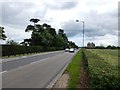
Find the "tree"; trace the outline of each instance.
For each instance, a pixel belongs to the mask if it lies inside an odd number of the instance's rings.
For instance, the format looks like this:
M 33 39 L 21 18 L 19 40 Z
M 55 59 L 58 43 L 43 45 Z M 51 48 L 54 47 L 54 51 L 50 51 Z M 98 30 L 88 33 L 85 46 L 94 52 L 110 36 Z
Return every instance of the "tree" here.
M 36 46 L 51 47 L 57 47 L 64 48 L 68 46 L 69 44 L 68 39 L 66 34 L 65 34 L 63 29 L 59 29 L 58 34 L 56 32 L 55 28 L 51 27 L 52 26 L 46 23 L 45 23 L 41 25 L 39 24 L 35 24 L 34 26 L 32 25 L 28 25 L 26 29 L 25 28 L 25 32 L 29 32 L 30 31 L 32 32 L 30 40 L 29 39 L 25 39 L 23 43 L 22 44 L 26 45 L 30 44 L 28 45 Z M 29 20 L 35 23 L 36 23 L 40 20 L 33 21 L 35 20 L 33 19 L 31 20 Z
M 35 27 L 35 22 L 36 23 L 40 21 L 39 19 L 32 18 L 31 17 L 30 22 L 33 22 L 34 24 Z
M 38 24 L 36 26 L 36 30 L 38 33 L 42 33 L 46 30 L 45 29 L 42 25 Z
M 72 48 L 78 48 L 78 47 L 77 44 L 76 46 L 74 42 L 70 41 L 69 42 L 69 47 Z
M 60 47 L 64 48 L 64 42 L 63 38 L 59 35 L 56 35 L 54 41 L 54 46 L 56 47 Z
M 42 26 L 46 28 L 51 28 L 51 25 L 49 25 L 45 23 L 42 25 Z
M 59 28 L 58 34 L 60 35 L 64 34 L 64 30 L 60 29 Z
M 25 32 L 34 31 L 36 30 L 34 26 L 32 25 L 28 25 L 26 29 L 25 28 Z
M 7 36 L 5 34 L 4 27 L 1 27 L 0 25 L 0 39 L 5 40 L 6 40 Z
M 29 38 L 31 39 L 24 39 L 24 41 L 19 44 L 22 44 L 24 46 L 30 46 L 31 44 L 31 40 L 33 39 Z
M 111 49 L 111 47 L 113 46 L 109 45 L 105 48 Z
M 8 45 L 20 45 L 18 43 L 13 40 L 7 40 L 6 43 Z
M 51 28 L 47 31 L 53 36 L 57 35 L 56 34 L 56 32 L 54 28 Z
M 62 43 L 63 41 L 63 46 L 64 48 L 68 47 L 68 42 L 69 44 L 68 39 L 66 34 L 65 34 L 63 29 L 59 29 L 58 34 L 63 40 Z

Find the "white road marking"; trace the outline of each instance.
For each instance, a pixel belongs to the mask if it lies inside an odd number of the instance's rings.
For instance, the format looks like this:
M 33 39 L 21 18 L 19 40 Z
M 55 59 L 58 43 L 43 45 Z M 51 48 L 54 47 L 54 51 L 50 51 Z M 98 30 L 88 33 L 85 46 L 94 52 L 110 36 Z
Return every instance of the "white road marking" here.
M 31 62 L 33 63 L 29 63 L 32 64 L 37 63 L 35 62 Z
M 53 57 L 47 57 L 49 58 L 45 58 L 38 61 L 32 62 L 29 64 L 28 64 L 21 66 L 16 67 L 18 68 L 13 69 L 11 70 L 21 69 L 26 67 L 27 66 L 41 62 L 43 62 L 49 60 L 51 58 L 55 58 Z M 0 72 L 0 74 L 5 73 L 3 72 L 8 72 L 6 71 L 2 72 Z M 59 55 L 55 55 L 58 56 L 62 54 L 57 54 Z M 9 71 L 11 71 L 10 69 Z
M 7 72 L 7 70 L 0 72 L 1 74 Z
M 20 66 L 17 68 L 22 68 L 24 66 Z

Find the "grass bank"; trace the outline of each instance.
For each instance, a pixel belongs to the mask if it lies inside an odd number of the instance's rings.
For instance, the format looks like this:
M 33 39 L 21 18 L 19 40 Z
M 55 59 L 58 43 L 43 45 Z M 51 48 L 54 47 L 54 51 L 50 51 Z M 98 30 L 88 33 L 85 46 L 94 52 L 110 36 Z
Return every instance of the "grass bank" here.
M 81 66 L 82 56 L 82 50 L 83 49 L 79 50 L 73 58 L 69 65 L 68 66 L 65 71 L 66 72 L 69 74 L 68 87 L 69 88 L 76 88 L 77 87 L 80 75 L 80 66 L 81 68 L 80 64 Z

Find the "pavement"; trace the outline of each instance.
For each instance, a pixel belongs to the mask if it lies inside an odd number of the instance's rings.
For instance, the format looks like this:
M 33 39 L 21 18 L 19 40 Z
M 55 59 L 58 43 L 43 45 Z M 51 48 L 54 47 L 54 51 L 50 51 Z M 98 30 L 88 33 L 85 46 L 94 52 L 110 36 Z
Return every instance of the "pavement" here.
M 7 60 L 2 63 L 2 87 L 5 88 L 44 88 L 54 84 L 57 78 L 56 77 L 60 76 L 60 75 L 64 70 L 73 57 L 77 51 L 75 53 L 71 53 L 62 51 L 58 51 L 56 52 L 52 52 L 44 54 L 40 54 L 27 57 L 22 58 L 12 59 Z M 51 83 L 52 81 L 52 84 Z

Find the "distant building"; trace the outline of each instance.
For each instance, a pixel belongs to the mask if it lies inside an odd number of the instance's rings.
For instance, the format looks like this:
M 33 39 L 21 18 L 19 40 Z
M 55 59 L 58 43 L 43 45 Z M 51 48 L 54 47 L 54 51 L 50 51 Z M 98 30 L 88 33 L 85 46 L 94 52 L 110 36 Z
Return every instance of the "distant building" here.
M 93 43 L 88 42 L 87 44 L 87 48 L 95 48 L 95 43 L 91 42 Z

